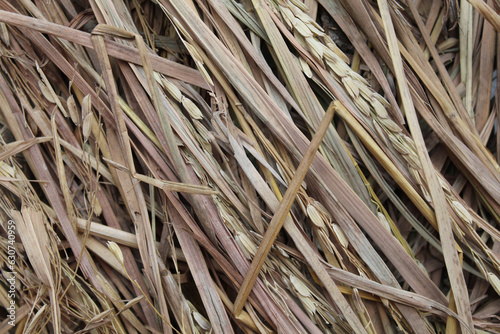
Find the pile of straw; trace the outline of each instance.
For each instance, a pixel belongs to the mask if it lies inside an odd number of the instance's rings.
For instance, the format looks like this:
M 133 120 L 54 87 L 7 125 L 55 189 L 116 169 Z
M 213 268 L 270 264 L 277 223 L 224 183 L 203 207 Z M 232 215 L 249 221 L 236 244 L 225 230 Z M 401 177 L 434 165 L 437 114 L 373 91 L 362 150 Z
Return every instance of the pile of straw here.
M 500 87 L 497 83 L 500 18 L 498 1 L 366 0 L 48 0 L 0 0 L 0 196 L 2 279 L 0 286 L 0 333 L 256 333 L 500 333 L 500 183 L 499 150 Z

